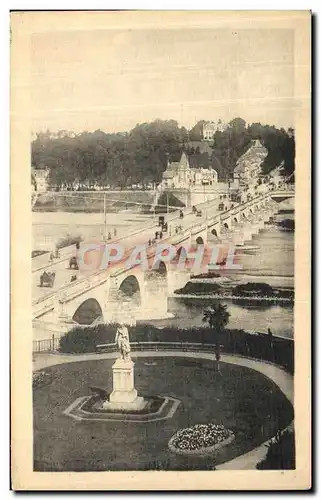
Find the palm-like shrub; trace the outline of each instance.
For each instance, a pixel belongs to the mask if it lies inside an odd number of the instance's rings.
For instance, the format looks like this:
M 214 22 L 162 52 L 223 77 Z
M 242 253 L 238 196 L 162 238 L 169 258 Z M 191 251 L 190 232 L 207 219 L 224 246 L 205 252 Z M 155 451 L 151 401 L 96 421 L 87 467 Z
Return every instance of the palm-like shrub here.
M 214 303 L 212 307 L 207 308 L 204 312 L 203 318 L 203 322 L 207 322 L 214 334 L 215 346 L 215 352 L 217 367 L 218 372 L 219 370 L 219 363 L 221 355 L 220 352 L 221 347 L 220 344 L 220 340 L 222 332 L 229 322 L 230 314 L 227 310 L 227 306 L 220 303 Z

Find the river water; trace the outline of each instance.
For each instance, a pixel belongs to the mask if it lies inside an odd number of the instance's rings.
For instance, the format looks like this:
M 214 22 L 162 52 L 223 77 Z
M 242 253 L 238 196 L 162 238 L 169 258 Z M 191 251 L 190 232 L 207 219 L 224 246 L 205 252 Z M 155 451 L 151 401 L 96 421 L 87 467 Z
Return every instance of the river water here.
M 275 218 L 275 224 L 265 225 L 265 229 L 253 238 L 251 245 L 258 247 L 250 253 L 241 255 L 242 270 L 233 275 L 228 275 L 232 283 L 263 282 L 277 287 L 294 288 L 294 232 L 282 230 L 276 223 L 283 219 L 294 219 L 294 212 L 278 214 Z M 254 301 L 246 306 L 240 305 L 236 301 L 228 300 L 221 300 L 222 304 L 226 304 L 230 315 L 229 328 L 243 329 L 250 332 L 266 332 L 269 327 L 275 335 L 293 338 L 294 314 L 293 304 L 285 302 L 281 305 L 269 304 L 265 306 L 259 305 Z M 186 298 L 171 297 L 168 304 L 169 310 L 174 317 L 154 323 L 160 326 L 174 326 L 187 328 L 193 326 L 205 326 L 202 321 L 204 309 L 211 304 L 212 300 L 197 298 L 190 299 Z

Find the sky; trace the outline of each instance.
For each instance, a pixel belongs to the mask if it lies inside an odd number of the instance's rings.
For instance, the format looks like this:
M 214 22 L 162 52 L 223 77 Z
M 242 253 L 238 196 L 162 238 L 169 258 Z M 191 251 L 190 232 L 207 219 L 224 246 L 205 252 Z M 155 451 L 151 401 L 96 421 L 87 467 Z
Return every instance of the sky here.
M 49 128 L 51 131 L 66 130 L 77 132 L 101 129 L 107 132 L 117 132 L 130 130 L 138 123 L 151 121 L 155 119 L 175 119 L 182 126 L 190 128 L 199 120 L 215 120 L 219 118 L 226 122 L 239 115 L 249 123 L 256 121 L 285 128 L 293 126 L 296 103 L 293 98 L 294 88 L 294 66 L 293 31 L 288 29 L 251 29 L 233 30 L 229 28 L 217 29 L 187 29 L 146 29 L 66 31 L 36 33 L 31 36 L 31 100 L 33 133 Z

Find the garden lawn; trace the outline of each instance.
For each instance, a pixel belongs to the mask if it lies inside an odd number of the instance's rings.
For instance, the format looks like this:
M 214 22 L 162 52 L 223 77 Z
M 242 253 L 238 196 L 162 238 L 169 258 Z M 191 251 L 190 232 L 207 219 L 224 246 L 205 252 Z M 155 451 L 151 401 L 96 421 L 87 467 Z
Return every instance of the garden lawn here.
M 104 360 L 77 362 L 50 367 L 45 370 L 50 376 L 45 384 L 34 389 L 34 468 L 38 471 L 82 471 L 163 469 L 168 470 L 206 470 L 249 451 L 274 435 L 278 428 L 287 426 L 293 418 L 292 406 L 274 383 L 258 372 L 240 366 L 221 363 L 221 376 L 215 371 L 213 361 L 170 357 L 157 357 L 135 358 L 135 385 L 139 395 L 158 395 L 175 397 L 181 402 L 174 416 L 169 419 L 152 422 L 77 421 L 62 413 L 76 398 L 92 394 L 89 387 L 101 387 L 110 392 L 112 388 L 112 365 L 115 360 Z M 223 425 L 235 434 L 235 440 L 212 456 L 203 458 L 179 456 L 168 450 L 168 441 L 177 430 L 197 424 L 211 422 Z

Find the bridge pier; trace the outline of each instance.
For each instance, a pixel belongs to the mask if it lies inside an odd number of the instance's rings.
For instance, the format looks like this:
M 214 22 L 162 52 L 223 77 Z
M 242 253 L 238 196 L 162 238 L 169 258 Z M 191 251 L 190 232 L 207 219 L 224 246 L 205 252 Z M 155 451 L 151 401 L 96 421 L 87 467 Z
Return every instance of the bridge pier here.
M 171 270 L 168 274 L 168 293 L 169 295 L 173 295 L 175 290 L 182 288 L 183 288 L 190 279 L 191 273 L 187 270 L 185 269 L 180 271 L 176 269 L 177 270 Z
M 142 294 L 143 296 L 138 319 L 142 320 L 155 319 L 162 319 L 168 317 L 168 278 L 167 274 L 162 274 L 155 271 L 149 271 L 144 274 L 144 285 Z
M 221 240 L 222 244 L 232 244 L 233 240 L 233 231 L 225 228 L 221 230 Z
M 233 229 L 232 244 L 236 246 L 242 246 L 244 245 L 244 241 L 248 238 L 245 238 L 244 225 L 245 224 L 237 224 Z

